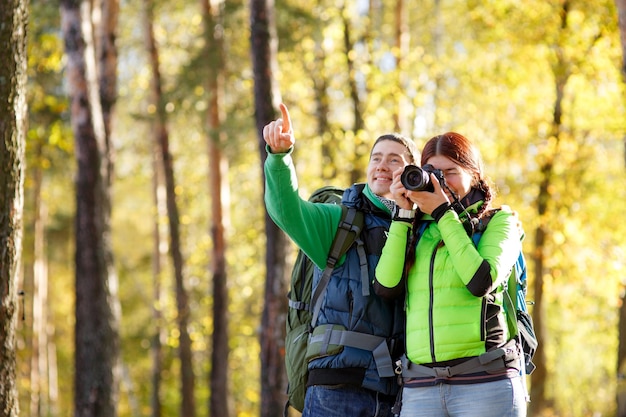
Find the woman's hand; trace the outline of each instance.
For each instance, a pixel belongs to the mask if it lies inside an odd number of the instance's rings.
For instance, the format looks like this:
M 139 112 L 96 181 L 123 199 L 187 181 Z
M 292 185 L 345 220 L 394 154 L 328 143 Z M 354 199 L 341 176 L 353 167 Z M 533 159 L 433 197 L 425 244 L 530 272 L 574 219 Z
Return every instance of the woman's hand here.
M 432 173 L 430 173 L 430 179 L 434 187 L 434 192 L 424 191 L 406 191 L 406 197 L 417 205 L 421 212 L 431 215 L 435 209 L 445 203 L 451 203 L 447 195 L 442 188 L 436 176 Z

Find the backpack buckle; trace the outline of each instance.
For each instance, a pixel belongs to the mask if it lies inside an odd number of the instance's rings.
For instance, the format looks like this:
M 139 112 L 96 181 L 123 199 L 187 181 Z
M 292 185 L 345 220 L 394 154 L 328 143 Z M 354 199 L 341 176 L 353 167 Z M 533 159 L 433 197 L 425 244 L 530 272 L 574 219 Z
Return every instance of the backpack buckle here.
M 451 373 L 451 369 L 448 365 L 448 367 L 436 367 L 432 368 L 438 378 L 449 378 L 453 376 L 452 371 Z

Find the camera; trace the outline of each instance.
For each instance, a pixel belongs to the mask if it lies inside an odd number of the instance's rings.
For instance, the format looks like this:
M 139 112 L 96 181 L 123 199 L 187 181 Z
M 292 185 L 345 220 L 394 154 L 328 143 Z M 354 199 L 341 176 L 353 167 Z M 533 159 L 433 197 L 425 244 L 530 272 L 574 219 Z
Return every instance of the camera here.
M 425 191 L 434 192 L 434 186 L 431 181 L 430 173 L 434 173 L 442 187 L 445 186 L 445 179 L 442 171 L 434 168 L 431 164 L 427 164 L 420 168 L 420 167 L 413 165 L 407 165 L 401 175 L 401 182 L 406 189 L 410 191 Z

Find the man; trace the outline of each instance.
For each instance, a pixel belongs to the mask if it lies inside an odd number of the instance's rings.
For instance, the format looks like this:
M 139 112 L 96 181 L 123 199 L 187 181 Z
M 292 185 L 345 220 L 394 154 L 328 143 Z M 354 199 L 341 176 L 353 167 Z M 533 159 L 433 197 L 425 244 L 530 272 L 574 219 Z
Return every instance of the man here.
M 411 140 L 395 133 L 378 137 L 371 151 L 366 184 L 354 184 L 344 194 L 342 204 L 363 212 L 365 223 L 360 236 L 367 256 L 368 277 L 362 279 L 359 253 L 356 246 L 352 247 L 334 270 L 327 287 L 315 326 L 314 334 L 347 333 L 379 338 L 383 343 L 374 350 L 356 347 L 347 343 L 325 345 L 317 356 L 309 362 L 309 378 L 302 417 L 341 417 L 360 416 L 389 417 L 398 388 L 391 366 L 382 371 L 382 363 L 391 364 L 391 356 L 396 357 L 403 348 L 404 314 L 401 301 L 387 301 L 377 297 L 370 288 L 393 213 L 397 211 L 389 190 L 394 171 L 415 161 L 415 145 Z M 271 217 L 315 264 L 314 290 L 318 284 L 343 212 L 339 205 L 310 203 L 299 196 L 296 174 L 291 155 L 295 142 L 290 116 L 285 104 L 280 104 L 282 117 L 264 126 L 263 135 L 267 145 L 268 155 L 265 165 L 266 183 L 265 203 Z

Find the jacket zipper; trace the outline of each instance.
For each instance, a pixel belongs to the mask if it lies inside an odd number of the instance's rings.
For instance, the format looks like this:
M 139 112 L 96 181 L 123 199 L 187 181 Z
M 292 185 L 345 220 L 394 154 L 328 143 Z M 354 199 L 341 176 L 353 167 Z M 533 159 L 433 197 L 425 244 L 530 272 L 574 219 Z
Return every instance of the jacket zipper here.
M 442 240 L 437 245 L 431 256 L 429 271 L 429 329 L 430 349 L 432 362 L 437 362 L 435 352 L 435 345 L 433 324 L 434 320 L 434 267 L 436 254 L 439 248 L 444 245 Z

